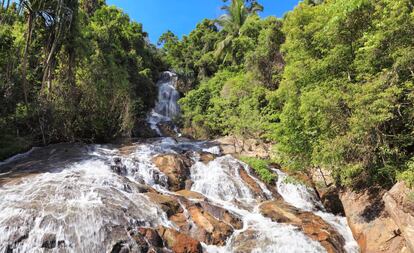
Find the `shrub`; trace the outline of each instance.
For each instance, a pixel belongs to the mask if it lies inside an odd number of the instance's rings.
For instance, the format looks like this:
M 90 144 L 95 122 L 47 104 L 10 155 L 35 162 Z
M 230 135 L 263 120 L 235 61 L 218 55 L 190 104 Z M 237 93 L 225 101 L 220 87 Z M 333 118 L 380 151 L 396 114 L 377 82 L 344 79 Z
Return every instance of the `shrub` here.
M 268 169 L 269 161 L 267 160 L 257 158 L 245 157 L 240 157 L 240 160 L 244 162 L 250 166 L 258 175 L 261 180 L 268 184 L 272 183 L 277 179 L 277 175 Z

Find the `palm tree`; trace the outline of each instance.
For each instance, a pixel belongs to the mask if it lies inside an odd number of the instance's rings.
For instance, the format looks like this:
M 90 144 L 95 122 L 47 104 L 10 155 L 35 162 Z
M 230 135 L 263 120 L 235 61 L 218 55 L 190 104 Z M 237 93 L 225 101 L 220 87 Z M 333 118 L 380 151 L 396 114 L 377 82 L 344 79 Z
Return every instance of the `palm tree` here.
M 222 58 L 225 63 L 228 59 L 228 58 L 232 58 L 232 54 L 231 49 L 233 39 L 237 38 L 240 34 L 240 30 L 250 15 L 255 14 L 263 10 L 263 6 L 259 4 L 257 0 L 231 0 L 231 4 L 223 6 L 222 8 L 226 13 L 221 16 L 216 22 L 222 27 L 222 31 L 226 33 L 225 39 L 218 43 L 215 54 L 217 58 Z M 224 2 L 228 2 L 230 0 L 223 0 Z

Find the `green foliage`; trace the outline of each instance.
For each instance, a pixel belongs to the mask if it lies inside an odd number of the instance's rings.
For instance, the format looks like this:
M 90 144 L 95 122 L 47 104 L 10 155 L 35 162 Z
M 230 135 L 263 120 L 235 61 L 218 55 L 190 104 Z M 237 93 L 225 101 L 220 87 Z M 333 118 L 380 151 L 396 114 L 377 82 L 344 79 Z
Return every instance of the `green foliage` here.
M 274 183 L 277 178 L 277 175 L 268 168 L 269 164 L 269 161 L 257 158 L 247 157 L 240 157 L 240 160 L 244 162 L 250 166 L 258 175 L 260 179 L 266 183 L 271 184 L 269 183 Z
M 166 68 L 156 47 L 148 43 L 147 35 L 143 30 L 141 24 L 132 21 L 119 9 L 105 5 L 103 1 L 73 0 L 47 2 L 37 1 L 24 1 L 21 11 L 14 2 L 7 9 L 0 5 L 0 97 L 0 126 L 1 130 L 0 143 L 5 147 L 1 152 L 2 157 L 26 149 L 31 145 L 47 144 L 52 142 L 69 141 L 106 142 L 122 136 L 129 136 L 138 118 L 143 118 L 148 110 L 153 107 L 156 95 L 156 88 L 154 82 L 158 77 L 160 71 Z
M 215 73 L 218 69 L 219 65 L 213 54 L 217 42 L 223 36 L 218 32 L 218 28 L 213 20 L 205 19 L 197 25 L 196 29 L 191 32 L 188 36 L 184 36 L 180 42 L 177 36 L 170 31 L 168 31 L 159 38 L 159 44 L 163 46 L 165 60 L 177 74 L 179 74 L 181 80 L 184 81 L 179 88 L 183 93 L 195 87 L 203 78 L 209 77 Z
M 267 96 L 268 90 L 259 83 L 255 82 L 252 74 L 235 73 L 227 71 L 223 71 L 218 73 L 211 79 L 201 83 L 198 88 L 189 92 L 180 102 L 184 116 L 184 121 L 185 127 L 195 130 L 193 134 L 198 137 L 207 137 L 230 134 L 235 134 L 240 136 L 259 137 L 265 134 L 266 130 L 270 128 L 270 123 L 266 115 L 267 106 L 269 103 Z
M 306 183 L 299 179 L 293 176 L 286 176 L 284 180 L 282 181 L 287 184 L 300 185 L 306 185 Z
M 4 160 L 12 156 L 13 155 L 24 152 L 29 150 L 32 144 L 32 140 L 30 138 L 26 137 L 25 138 L 21 137 L 16 138 L 15 136 L 6 135 L 2 135 L 2 137 L 0 140 L 0 160 Z
M 286 36 L 286 42 L 282 47 L 286 63 L 283 79 L 278 94 L 284 105 L 282 110 L 274 139 L 278 141 L 277 148 L 285 165 L 300 169 L 318 166 L 332 169 L 339 183 L 353 186 L 368 185 L 374 183 L 389 185 L 395 182 L 396 176 L 413 151 L 413 102 L 412 72 L 413 62 L 404 56 L 412 52 L 414 25 L 412 11 L 409 1 L 364 1 L 360 0 L 348 1 L 337 0 L 316 4 L 301 3 L 293 12 L 288 14 L 284 22 L 283 31 Z
M 237 7 L 242 1 L 234 1 L 226 8 L 229 12 L 222 25 L 222 30 L 210 30 L 209 33 L 214 34 L 216 43 L 213 54 L 220 57 L 213 58 L 210 51 L 193 50 L 191 43 L 178 42 L 182 47 L 178 51 L 196 55 L 208 65 L 215 66 L 209 74 L 199 78 L 195 77 L 193 88 L 182 100 L 184 124 L 195 135 L 207 137 L 229 134 L 234 134 L 269 139 L 276 143 L 275 156 L 284 166 L 294 170 L 306 171 L 315 167 L 322 167 L 331 171 L 338 184 L 355 187 L 379 184 L 388 188 L 400 178 L 410 182 L 413 174 L 408 162 L 414 152 L 414 14 L 411 1 L 332 0 L 328 1 L 303 1 L 281 21 L 273 17 L 262 19 L 254 14 L 248 14 Z M 186 68 L 194 70 L 190 61 Z
M 414 186 L 414 158 L 413 158 L 407 162 L 406 169 L 398 175 L 398 179 L 406 182 L 409 187 L 413 188 Z

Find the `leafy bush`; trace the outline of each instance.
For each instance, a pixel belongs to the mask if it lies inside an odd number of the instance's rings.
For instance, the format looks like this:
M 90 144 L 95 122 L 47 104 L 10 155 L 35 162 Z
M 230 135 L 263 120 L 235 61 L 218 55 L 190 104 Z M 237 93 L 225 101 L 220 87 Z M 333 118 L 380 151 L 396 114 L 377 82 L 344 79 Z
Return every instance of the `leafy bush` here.
M 254 137 L 262 137 L 270 127 L 270 123 L 266 115 L 269 103 L 268 97 L 270 93 L 268 90 L 255 81 L 251 74 L 240 73 L 236 73 L 228 71 L 221 71 L 208 81 L 202 82 L 198 88 L 189 92 L 180 102 L 182 108 L 185 127 L 190 128 L 195 131 L 195 137 L 215 137 L 213 136 L 231 134 Z M 207 133 L 207 136 L 199 133 Z
M 244 162 L 250 166 L 258 175 L 261 180 L 268 184 L 273 183 L 277 179 L 277 175 L 268 168 L 269 162 L 268 160 L 258 159 L 260 158 L 244 157 L 240 157 L 240 160 Z
M 398 179 L 404 181 L 410 187 L 414 187 L 414 158 L 412 158 L 407 164 L 407 169 L 404 171 L 400 173 L 399 172 Z

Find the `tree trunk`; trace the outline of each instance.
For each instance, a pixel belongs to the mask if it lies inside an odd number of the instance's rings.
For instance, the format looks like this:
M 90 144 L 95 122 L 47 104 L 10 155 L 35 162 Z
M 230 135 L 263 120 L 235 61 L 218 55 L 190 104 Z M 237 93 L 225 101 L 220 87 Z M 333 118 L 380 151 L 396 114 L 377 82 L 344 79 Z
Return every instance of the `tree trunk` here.
M 61 39 L 63 27 L 66 24 L 60 20 L 63 16 L 64 16 L 62 12 L 63 6 L 63 2 L 64 1 L 60 0 L 58 6 L 58 10 L 56 18 L 58 17 L 59 21 L 56 25 L 57 25 L 57 31 L 55 36 L 53 37 L 52 44 L 51 48 L 46 59 L 44 70 L 44 72 L 42 82 L 42 91 L 46 86 L 48 91 L 47 96 L 49 99 L 49 96 L 52 91 L 52 87 L 51 80 L 54 62 L 54 58 L 58 48 Z
M 28 22 L 28 28 L 26 38 L 26 42 L 24 50 L 23 59 L 22 74 L 23 80 L 22 85 L 23 89 L 24 99 L 26 106 L 28 103 L 28 98 L 27 79 L 27 73 L 28 53 L 31 40 L 33 28 L 33 21 L 34 17 L 33 13 L 29 13 Z

